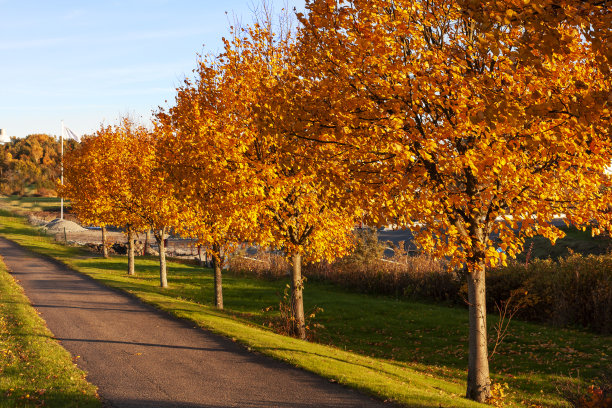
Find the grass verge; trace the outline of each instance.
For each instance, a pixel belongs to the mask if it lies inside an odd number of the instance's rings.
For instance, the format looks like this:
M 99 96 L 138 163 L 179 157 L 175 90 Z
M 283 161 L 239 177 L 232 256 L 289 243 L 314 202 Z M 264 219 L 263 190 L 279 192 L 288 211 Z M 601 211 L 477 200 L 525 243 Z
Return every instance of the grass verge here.
M 16 213 L 24 213 L 28 211 L 53 211 L 60 212 L 60 197 L 37 197 L 15 196 L 1 196 L 0 201 L 3 208 Z M 67 200 L 64 203 L 64 211 L 68 208 L 70 204 Z
M 175 263 L 169 263 L 170 288 L 164 291 L 158 287 L 156 259 L 140 257 L 137 262 L 137 276 L 131 279 L 125 274 L 126 260 L 120 257 L 107 259 L 93 258 L 80 249 L 64 247 L 41 235 L 21 218 L 0 213 L 0 233 L 30 249 L 53 257 L 108 285 L 125 290 L 162 309 L 240 342 L 253 350 L 281 359 L 336 381 L 386 399 L 417 407 L 474 407 L 480 405 L 464 399 L 467 358 L 467 312 L 462 309 L 355 294 L 321 283 L 307 283 L 305 292 L 306 310 L 322 307 L 324 311 L 317 314 L 316 343 L 301 341 L 276 334 L 266 326 L 276 318 L 278 310 L 269 311 L 271 306 L 277 306 L 284 290 L 284 282 L 251 279 L 227 274 L 224 281 L 225 312 L 216 311 L 212 304 L 212 276 L 210 271 Z M 572 330 L 560 330 L 533 324 L 512 322 L 510 334 L 491 362 L 494 383 L 509 383 L 510 389 L 505 406 L 566 406 L 556 392 L 556 381 L 588 382 L 609 365 L 612 343 L 610 338 Z M 495 324 L 495 316 L 490 316 L 490 326 Z
M 46 327 L 44 321 L 39 317 L 18 285 L 8 273 L 4 264 L 0 261 L 0 407 L 89 407 L 94 408 L 102 406 L 96 395 L 96 387 L 85 381 L 85 373 L 77 368 L 72 362 L 70 354 L 60 346 Z

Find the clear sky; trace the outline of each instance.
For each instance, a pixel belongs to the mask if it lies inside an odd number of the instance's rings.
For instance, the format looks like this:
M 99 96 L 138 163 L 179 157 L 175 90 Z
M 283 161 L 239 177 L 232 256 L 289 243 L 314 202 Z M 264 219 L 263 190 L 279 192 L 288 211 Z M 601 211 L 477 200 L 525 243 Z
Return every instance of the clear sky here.
M 0 0 L 0 126 L 7 136 L 23 137 L 34 132 L 58 135 L 61 131 L 61 120 L 78 135 L 93 133 L 102 123 L 113 124 L 120 115 L 129 114 L 145 122 L 149 120 L 152 111 L 173 102 L 176 86 L 195 69 L 198 54 L 218 53 L 221 49 L 221 37 L 227 36 L 229 23 L 235 14 L 243 24 L 252 22 L 252 12 L 259 0 L 41 0 Z M 283 5 L 303 11 L 304 0 L 274 0 L 274 9 L 280 9 Z

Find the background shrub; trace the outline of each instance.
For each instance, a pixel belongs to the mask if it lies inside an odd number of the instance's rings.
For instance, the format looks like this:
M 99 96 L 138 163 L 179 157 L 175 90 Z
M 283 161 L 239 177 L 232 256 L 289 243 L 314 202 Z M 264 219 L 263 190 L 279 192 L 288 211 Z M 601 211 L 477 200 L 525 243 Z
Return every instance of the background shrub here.
M 491 270 L 487 278 L 488 290 L 488 307 L 493 307 L 496 302 L 507 299 L 512 290 L 520 289 L 530 297 L 530 303 L 517 315 L 523 318 L 563 326 L 581 326 L 599 333 L 612 334 L 612 255 L 591 255 L 585 256 L 573 254 L 557 261 L 545 260 L 535 260 L 528 265 L 515 263 L 507 267 Z
M 546 259 L 536 259 L 529 262 L 514 262 L 507 266 L 490 269 L 487 274 L 487 306 L 490 313 L 496 313 L 496 305 L 506 304 L 512 295 L 513 307 L 518 305 L 517 318 L 566 327 L 580 327 L 604 334 L 612 334 L 612 255 L 584 255 L 573 254 L 556 260 Z M 325 281 L 362 293 L 465 305 L 466 289 L 463 271 L 449 269 L 445 261 L 437 260 L 425 255 L 411 255 L 402 242 L 395 246 L 379 242 L 375 230 L 358 230 L 355 236 L 357 241 L 353 254 L 332 263 L 322 262 L 304 266 L 303 273 L 310 279 Z M 269 279 L 281 279 L 288 275 L 289 265 L 283 254 L 276 252 L 260 251 L 251 255 L 242 249 L 230 259 L 230 268 L 233 272 Z

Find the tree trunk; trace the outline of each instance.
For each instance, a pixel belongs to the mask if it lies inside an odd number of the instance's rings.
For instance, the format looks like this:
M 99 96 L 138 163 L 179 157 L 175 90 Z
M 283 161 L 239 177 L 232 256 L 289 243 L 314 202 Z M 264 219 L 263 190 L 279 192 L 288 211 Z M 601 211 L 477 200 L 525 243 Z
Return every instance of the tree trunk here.
M 215 298 L 214 300 L 216 308 L 222 311 L 224 307 L 223 303 L 222 280 L 222 266 L 223 260 L 220 245 L 214 243 L 213 248 L 214 253 L 213 256 L 214 278 L 214 294 Z
M 295 253 L 292 258 L 292 277 L 291 284 L 292 320 L 292 334 L 301 339 L 305 339 L 306 337 L 305 323 L 303 299 L 303 282 L 301 272 L 301 263 L 302 261 L 300 253 Z
M 168 288 L 167 277 L 166 259 L 165 236 L 165 229 L 162 229 L 155 232 L 155 237 L 158 244 L 159 253 L 160 275 L 160 286 L 163 288 Z
M 108 258 L 109 257 L 107 243 L 107 234 L 106 227 L 104 226 L 101 227 L 102 239 L 102 253 L 104 258 Z
M 149 252 L 150 231 L 148 228 L 145 235 L 145 241 L 143 251 L 143 255 L 147 255 Z
M 469 346 L 467 390 L 466 397 L 479 402 L 484 402 L 490 395 L 490 390 L 491 384 L 489 371 L 487 341 L 485 282 L 485 267 L 484 260 L 483 260 L 472 266 L 467 276 L 468 284 L 469 320 Z
M 128 275 L 132 276 L 135 275 L 134 256 L 134 232 L 128 226 L 128 236 L 127 240 L 128 252 Z

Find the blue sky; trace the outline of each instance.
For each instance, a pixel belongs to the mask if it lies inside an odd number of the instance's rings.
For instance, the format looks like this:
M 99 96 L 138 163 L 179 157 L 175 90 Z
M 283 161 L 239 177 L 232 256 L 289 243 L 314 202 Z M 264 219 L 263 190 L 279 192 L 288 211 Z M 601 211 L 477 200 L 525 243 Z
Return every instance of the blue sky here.
M 140 118 L 146 123 L 158 106 L 166 106 L 173 101 L 176 87 L 196 66 L 197 54 L 219 53 L 222 37 L 227 36 L 229 23 L 235 14 L 243 24 L 252 22 L 252 10 L 260 1 L 246 0 L 173 0 L 100 0 L 62 1 L 0 0 L 0 126 L 7 136 L 23 137 L 33 133 L 60 134 L 62 121 L 78 135 L 92 133 L 103 123 L 114 123 L 119 116 L 127 114 Z M 303 10 L 304 0 L 287 0 L 288 7 Z M 280 9 L 286 2 L 275 0 L 274 9 Z

